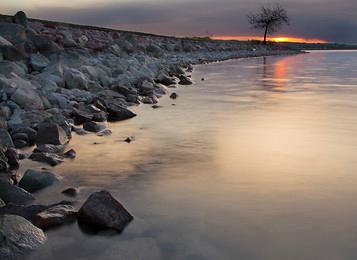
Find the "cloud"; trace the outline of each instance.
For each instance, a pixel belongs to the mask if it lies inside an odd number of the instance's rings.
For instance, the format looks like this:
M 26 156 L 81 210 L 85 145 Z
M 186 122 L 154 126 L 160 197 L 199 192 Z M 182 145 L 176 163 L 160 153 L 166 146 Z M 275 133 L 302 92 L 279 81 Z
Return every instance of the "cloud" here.
M 83 0 L 83 6 L 74 8 L 66 6 L 54 6 L 50 5 L 28 8 L 29 16 L 77 23 L 105 26 L 128 30 L 137 30 L 161 34 L 174 35 L 205 35 L 209 34 L 242 35 L 256 35 L 260 33 L 252 31 L 246 19 L 246 14 L 257 9 L 262 1 L 258 0 L 222 0 L 218 1 L 208 0 L 194 0 L 190 1 L 184 0 L 177 0 L 165 1 L 161 0 L 113 1 L 104 1 L 99 4 L 85 4 Z M 282 29 L 281 34 L 287 34 L 307 38 L 321 38 L 329 41 L 340 42 L 357 43 L 357 15 L 357 2 L 353 0 L 286 0 L 281 3 L 286 7 L 291 18 L 291 25 Z

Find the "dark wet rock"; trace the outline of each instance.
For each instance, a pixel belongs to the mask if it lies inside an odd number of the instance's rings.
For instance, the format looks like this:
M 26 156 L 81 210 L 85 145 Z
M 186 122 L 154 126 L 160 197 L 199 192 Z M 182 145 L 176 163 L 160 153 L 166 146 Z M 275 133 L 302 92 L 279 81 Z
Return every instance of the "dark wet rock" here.
M 27 159 L 30 155 L 27 153 L 19 153 L 18 155 L 18 159 L 21 160 Z
M 11 203 L 19 205 L 23 205 L 27 204 L 33 200 L 34 198 L 32 195 L 23 189 L 17 186 L 12 184 L 9 182 L 5 180 L 0 179 L 0 197 L 6 204 Z
M 14 147 L 14 144 L 11 137 L 9 133 L 6 129 L 0 128 L 0 144 L 4 147 Z
M 44 121 L 38 127 L 38 131 L 35 143 L 38 145 L 42 144 L 46 144 L 61 145 L 65 144 L 69 141 L 66 133 L 62 127 L 55 123 Z
M 155 82 L 162 84 L 166 86 L 174 85 L 176 84 L 176 80 L 172 77 L 167 76 L 169 75 L 162 74 L 158 76 L 155 80 Z
M 4 59 L 11 61 L 18 61 L 23 60 L 27 57 L 26 56 L 23 51 L 20 51 L 19 49 L 12 45 L 3 45 L 5 46 L 0 46 L 0 52 L 3 55 Z
M 83 123 L 92 121 L 93 117 L 93 115 L 88 113 L 88 112 L 83 111 L 76 109 L 75 108 L 72 112 L 72 117 L 76 125 L 83 124 Z
M 14 148 L 7 148 L 5 154 L 5 155 L 7 158 L 9 165 L 14 167 L 18 169 L 19 163 L 18 164 L 19 156 L 17 150 Z
M 106 112 L 102 111 L 100 112 L 96 112 L 98 113 L 93 114 L 93 121 L 98 122 L 105 122 L 107 119 L 108 118 L 108 114 Z
M 66 88 L 73 89 L 79 89 L 88 90 L 88 82 L 84 74 L 78 70 L 71 68 L 72 69 L 67 69 L 64 73 L 64 77 Z
M 44 35 L 33 35 L 32 39 L 31 39 L 33 43 L 36 50 L 42 53 L 52 53 L 58 51 L 59 49 L 58 45 L 48 36 Z
M 47 229 L 68 223 L 73 222 L 75 219 L 77 212 L 75 208 L 73 206 L 69 205 L 59 205 L 52 207 L 43 211 L 39 213 L 34 216 L 33 221 L 34 225 L 42 229 Z
M 56 166 L 61 163 L 63 162 L 63 156 L 57 155 L 59 154 L 47 153 L 32 153 L 29 158 L 30 159 L 34 161 L 42 162 L 48 164 L 52 166 Z
M 180 85 L 191 85 L 193 84 L 191 79 L 189 77 L 185 76 L 183 76 L 183 75 L 179 77 L 180 81 L 179 82 Z
M 26 28 L 27 28 L 28 24 L 27 18 L 26 14 L 22 11 L 20 11 L 16 13 L 13 18 L 14 23 L 21 25 Z
M 80 189 L 78 188 L 71 187 L 69 188 L 68 188 L 62 191 L 61 193 L 65 195 L 70 197 L 74 197 L 78 195 L 80 191 Z
M 90 132 L 94 132 L 97 133 L 105 129 L 106 128 L 106 124 L 102 123 L 95 122 L 91 121 L 93 122 L 87 122 L 83 124 L 84 131 L 85 130 Z
M 11 135 L 13 141 L 18 140 L 23 140 L 27 142 L 29 139 L 28 135 L 25 133 L 14 133 L 13 135 L 12 133 L 12 137 Z
M 178 94 L 174 92 L 174 94 L 173 92 L 170 96 L 171 99 L 177 99 L 178 98 Z
M 107 106 L 107 112 L 109 113 L 108 117 L 108 121 L 120 121 L 132 118 L 136 116 L 136 114 L 129 110 L 121 106 L 113 104 L 109 104 L 109 106 Z
M 117 201 L 109 192 L 105 191 L 101 191 L 92 194 L 80 209 L 77 215 L 78 222 L 89 226 L 94 228 L 105 229 L 114 229 L 120 232 L 133 220 L 133 216 L 124 208 L 122 204 Z
M 107 128 L 101 131 L 96 135 L 100 136 L 108 136 L 112 134 L 112 131 L 109 129 Z
M 80 127 L 73 127 L 73 130 L 76 134 L 81 135 L 85 135 L 89 133 L 82 128 Z
M 26 140 L 31 144 L 33 144 L 35 142 L 37 134 L 37 131 L 30 127 L 19 127 L 21 128 L 17 128 L 11 133 L 12 135 L 19 134 L 26 134 L 28 139 Z
M 201 81 L 204 81 L 205 79 L 206 78 L 201 78 Z
M 135 141 L 135 137 L 134 136 L 130 136 L 128 137 L 123 141 L 129 143 L 130 143 L 134 141 Z
M 73 149 L 72 149 L 68 150 L 68 151 L 64 153 L 64 157 L 70 159 L 74 159 L 76 156 L 76 151 Z
M 4 207 L 5 206 L 6 206 L 5 202 L 0 198 L 0 208 Z
M 16 140 L 14 140 L 14 144 L 17 149 L 19 149 L 27 147 L 29 145 L 27 141 L 18 139 Z
M 0 215 L 0 228 L 1 232 L 0 249 L 0 259 L 20 259 L 25 257 L 31 251 L 36 249 L 46 242 L 46 237 L 44 233 L 41 229 L 36 227 L 28 221 L 22 217 L 13 215 Z
M 29 192 L 34 192 L 40 190 L 44 188 L 52 185 L 59 180 L 57 176 L 55 174 L 46 171 L 42 172 L 37 171 L 30 169 L 25 172 L 23 177 L 22 178 L 19 183 L 19 187 L 20 187 Z
M 45 144 L 41 144 L 36 147 L 33 152 L 36 153 L 49 153 L 62 154 L 64 152 L 65 146 L 66 145 L 59 145 Z
M 155 109 L 161 108 L 163 106 L 157 105 L 153 105 L 152 108 Z

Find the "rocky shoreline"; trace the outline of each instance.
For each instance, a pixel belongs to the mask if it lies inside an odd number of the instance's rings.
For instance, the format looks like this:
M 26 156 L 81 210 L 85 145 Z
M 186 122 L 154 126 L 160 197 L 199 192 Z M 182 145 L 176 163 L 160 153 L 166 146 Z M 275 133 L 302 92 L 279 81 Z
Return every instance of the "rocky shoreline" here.
M 17 172 L 21 160 L 28 159 L 41 162 L 53 167 L 69 159 L 75 159 L 76 151 L 65 149 L 73 133 L 80 135 L 90 132 L 103 136 L 110 135 L 111 131 L 107 127 L 107 121 L 114 122 L 129 119 L 136 116 L 128 107 L 142 103 L 151 104 L 156 107 L 160 97 L 179 85 L 189 85 L 193 84 L 190 74 L 193 70 L 193 65 L 236 58 L 293 54 L 300 52 L 277 45 L 255 45 L 246 42 L 216 41 L 197 39 L 186 39 L 146 34 L 28 19 L 24 12 L 19 12 L 13 17 L 0 15 L 0 179 L 0 259 L 19 259 L 27 252 L 36 248 L 45 242 L 46 236 L 43 230 L 76 220 L 81 224 L 97 229 L 108 228 L 121 232 L 133 217 L 109 192 L 103 191 L 92 194 L 78 211 L 74 206 L 74 202 L 64 201 L 50 205 L 34 205 L 34 193 L 59 181 L 58 177 L 49 171 L 37 171 L 29 169 L 23 175 Z M 79 191 L 73 186 L 62 192 L 70 197 L 75 197 Z M 31 154 L 22 153 L 20 148 L 36 146 Z M 173 92 L 170 97 L 174 99 L 178 96 Z M 131 137 L 124 141 L 131 142 Z

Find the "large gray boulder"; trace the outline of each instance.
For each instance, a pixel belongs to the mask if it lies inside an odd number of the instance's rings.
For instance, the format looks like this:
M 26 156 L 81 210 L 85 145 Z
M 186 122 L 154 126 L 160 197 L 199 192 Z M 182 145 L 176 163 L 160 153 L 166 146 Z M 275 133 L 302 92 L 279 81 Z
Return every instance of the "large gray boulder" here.
M 46 171 L 41 172 L 30 169 L 24 173 L 24 174 L 19 183 L 19 187 L 20 187 L 29 192 L 34 192 L 40 190 L 44 188 L 52 185 L 59 180 L 56 175 L 50 172 Z
M 26 29 L 21 25 L 13 23 L 7 23 L 4 22 L 0 23 L 0 36 L 4 37 L 5 39 L 9 41 L 13 44 L 16 45 L 24 43 L 27 40 Z
M 35 226 L 25 219 L 19 216 L 11 215 L 0 215 L 0 259 L 18 259 L 22 258 L 26 255 L 31 251 L 36 249 L 46 242 L 46 237 L 43 231 Z
M 37 135 L 35 143 L 38 145 L 45 144 L 62 145 L 67 143 L 69 141 L 67 135 L 65 131 L 62 127 L 55 123 L 49 121 L 45 121 L 40 124 L 39 123 Z
M 72 68 L 70 69 L 65 70 L 64 75 L 64 77 L 66 88 L 72 89 L 76 88 L 79 89 L 88 90 L 88 82 L 84 74 L 78 70 Z
M 19 205 L 24 205 L 32 201 L 34 198 L 31 194 L 19 187 L 10 183 L 9 181 L 3 180 L 0 179 L 0 197 L 6 204 L 11 203 Z
M 18 104 L 21 108 L 28 109 L 42 110 L 44 109 L 44 105 L 42 99 L 34 89 L 27 87 L 20 87 L 15 90 L 11 97 L 11 100 Z
M 109 192 L 105 191 L 101 191 L 92 194 L 80 209 L 77 215 L 77 218 L 80 223 L 87 225 L 94 228 L 105 229 L 114 229 L 120 232 L 133 220 L 133 216 L 124 208 L 122 204 L 117 201 Z

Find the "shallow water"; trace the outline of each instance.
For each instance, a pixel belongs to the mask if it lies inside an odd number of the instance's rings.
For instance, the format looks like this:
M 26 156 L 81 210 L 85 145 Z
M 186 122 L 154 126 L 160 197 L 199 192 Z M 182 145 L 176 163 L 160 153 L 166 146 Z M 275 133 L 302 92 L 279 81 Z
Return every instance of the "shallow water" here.
M 74 224 L 49 231 L 47 244 L 27 259 L 99 259 L 103 260 L 126 259 L 357 259 L 357 51 L 339 52 L 317 52 L 295 56 L 246 59 L 197 66 L 193 76 L 195 85 L 172 90 L 180 95 L 174 102 L 165 96 L 161 101 L 162 108 L 155 110 L 146 105 L 133 108 L 139 116 L 131 120 L 109 125 L 114 134 L 109 137 L 75 136 L 70 145 L 77 151 L 78 157 L 53 169 L 63 178 L 59 184 L 36 194 L 39 202 L 52 202 L 67 199 L 59 192 L 69 186 L 81 186 L 80 201 L 84 201 L 90 193 L 102 189 L 110 190 L 136 218 L 121 235 L 104 234 L 95 236 L 84 233 Z M 43 165 L 25 162 L 21 169 L 39 167 Z M 126 136 L 136 136 L 136 141 L 129 144 L 122 141 Z

